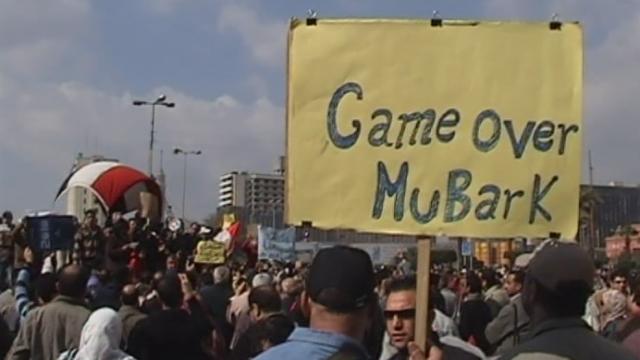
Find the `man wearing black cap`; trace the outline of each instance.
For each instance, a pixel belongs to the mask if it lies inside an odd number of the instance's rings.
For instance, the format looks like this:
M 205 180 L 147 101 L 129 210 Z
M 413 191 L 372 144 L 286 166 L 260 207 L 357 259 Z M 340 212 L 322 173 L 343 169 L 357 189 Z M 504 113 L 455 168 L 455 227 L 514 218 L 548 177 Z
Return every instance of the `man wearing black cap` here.
M 531 320 L 532 325 L 531 338 L 505 354 L 499 359 L 515 359 L 519 360 L 548 358 L 561 359 L 634 359 L 633 355 L 618 345 L 595 334 L 581 318 L 584 313 L 587 300 L 592 291 L 595 268 L 588 254 L 575 243 L 551 239 L 546 241 L 536 250 L 527 267 L 522 296 L 523 305 Z
M 367 253 L 359 249 L 341 246 L 321 250 L 314 259 L 309 272 L 303 297 L 310 311 L 310 328 L 296 328 L 285 343 L 273 348 L 256 358 L 260 360 L 285 359 L 324 360 L 341 353 L 351 359 L 370 359 L 362 343 L 375 311 L 377 299 L 374 291 L 375 283 L 372 262 Z

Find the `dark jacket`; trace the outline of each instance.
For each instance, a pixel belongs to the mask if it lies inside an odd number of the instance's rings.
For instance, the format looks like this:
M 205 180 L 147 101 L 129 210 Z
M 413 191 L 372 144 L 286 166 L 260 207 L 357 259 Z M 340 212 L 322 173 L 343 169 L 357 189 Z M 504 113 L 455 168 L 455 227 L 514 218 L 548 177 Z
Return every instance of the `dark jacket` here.
M 460 309 L 460 320 L 459 331 L 462 340 L 468 341 L 473 338 L 475 345 L 481 349 L 485 354 L 490 353 L 490 345 L 485 335 L 485 330 L 490 321 L 492 320 L 491 311 L 489 307 L 482 299 L 479 294 L 472 294 L 467 296 Z
M 580 318 L 551 319 L 533 328 L 530 339 L 526 342 L 509 351 L 499 358 L 505 360 L 513 359 L 523 354 L 549 354 L 574 360 L 588 360 L 605 359 L 630 360 L 635 358 L 630 352 L 619 345 L 600 336 L 593 332 L 589 326 Z
M 163 360 L 184 359 L 197 360 L 209 358 L 204 350 L 203 343 L 211 334 L 213 329 L 206 316 L 195 299 L 189 303 L 191 313 L 181 309 L 174 309 L 164 310 L 138 322 L 131 332 L 127 352 L 139 360 Z
M 226 321 L 226 313 L 230 300 L 230 298 L 234 295 L 232 288 L 226 285 L 217 284 L 201 287 L 200 294 L 203 303 L 213 318 L 217 321 Z

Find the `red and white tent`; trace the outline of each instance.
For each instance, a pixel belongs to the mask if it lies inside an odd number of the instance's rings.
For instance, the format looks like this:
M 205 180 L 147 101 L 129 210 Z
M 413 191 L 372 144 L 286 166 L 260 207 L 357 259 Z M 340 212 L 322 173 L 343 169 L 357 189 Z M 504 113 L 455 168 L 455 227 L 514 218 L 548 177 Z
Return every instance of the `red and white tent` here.
M 89 190 L 95 195 L 106 212 L 119 212 L 126 213 L 141 209 L 141 193 L 149 193 L 158 200 L 154 203 L 158 205 L 157 213 L 161 215 L 163 198 L 161 188 L 155 180 L 135 168 L 115 162 L 101 161 L 84 166 L 71 173 L 63 183 L 56 196 L 56 200 L 74 187 L 81 187 Z

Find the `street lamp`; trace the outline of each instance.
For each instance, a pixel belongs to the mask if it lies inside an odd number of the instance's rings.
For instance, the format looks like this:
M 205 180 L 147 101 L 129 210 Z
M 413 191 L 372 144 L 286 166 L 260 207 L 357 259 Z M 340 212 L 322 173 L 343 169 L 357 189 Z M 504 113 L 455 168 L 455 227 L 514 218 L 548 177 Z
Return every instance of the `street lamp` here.
M 171 102 L 166 102 L 166 95 L 162 94 L 154 101 L 135 100 L 131 103 L 135 106 L 151 106 L 152 110 L 151 117 L 151 127 L 150 138 L 149 155 L 148 172 L 151 177 L 154 177 L 153 172 L 153 148 L 154 144 L 155 122 L 155 106 L 164 106 L 168 108 L 172 108 L 175 107 L 175 103 Z
M 201 155 L 203 151 L 197 150 L 185 150 L 176 147 L 173 151 L 174 154 L 177 155 L 181 154 L 184 155 L 183 181 L 182 205 L 182 218 L 185 222 L 185 208 L 187 180 L 187 159 L 188 155 Z

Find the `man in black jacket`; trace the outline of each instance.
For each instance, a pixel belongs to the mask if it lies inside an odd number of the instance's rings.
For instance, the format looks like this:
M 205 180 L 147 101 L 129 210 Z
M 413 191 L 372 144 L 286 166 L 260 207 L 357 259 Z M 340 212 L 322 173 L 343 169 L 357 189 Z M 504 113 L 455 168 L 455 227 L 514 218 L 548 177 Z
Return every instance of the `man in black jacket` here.
M 158 282 L 157 291 L 164 310 L 151 315 L 137 324 L 132 331 L 130 336 L 128 352 L 138 360 L 189 359 L 195 360 L 208 359 L 203 344 L 211 334 L 213 329 L 184 274 L 180 274 L 180 278 L 174 274 L 168 274 Z M 189 312 L 181 308 L 183 297 L 189 308 Z
M 460 322 L 459 326 L 460 336 L 462 340 L 471 342 L 482 350 L 486 354 L 491 352 L 490 345 L 485 335 L 485 330 L 487 326 L 492 319 L 490 307 L 484 301 L 481 294 L 482 288 L 482 283 L 480 278 L 475 273 L 471 272 L 467 274 L 465 284 L 463 289 L 464 299 L 460 311 Z

